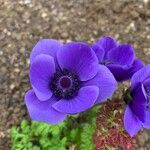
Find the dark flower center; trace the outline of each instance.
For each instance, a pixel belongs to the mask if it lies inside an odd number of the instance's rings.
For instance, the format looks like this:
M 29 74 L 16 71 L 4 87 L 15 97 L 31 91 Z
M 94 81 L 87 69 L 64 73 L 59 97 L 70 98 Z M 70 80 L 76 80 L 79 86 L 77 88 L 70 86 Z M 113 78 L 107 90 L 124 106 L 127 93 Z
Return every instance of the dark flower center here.
M 60 86 L 63 88 L 69 88 L 70 87 L 72 83 L 70 82 L 72 82 L 70 78 L 67 76 L 63 76 L 60 80 Z
M 70 99 L 77 95 L 78 91 L 80 88 L 80 81 L 78 76 L 70 71 L 66 69 L 61 70 L 63 71 L 57 71 L 53 76 L 51 80 L 50 87 L 51 90 L 56 97 L 60 99 L 62 98 L 66 99 Z

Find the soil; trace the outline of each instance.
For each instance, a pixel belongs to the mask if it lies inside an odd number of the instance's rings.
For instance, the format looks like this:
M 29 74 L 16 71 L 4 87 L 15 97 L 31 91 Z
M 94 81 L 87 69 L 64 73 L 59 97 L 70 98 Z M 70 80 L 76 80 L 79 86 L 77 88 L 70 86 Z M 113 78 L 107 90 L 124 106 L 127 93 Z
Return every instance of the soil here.
M 150 63 L 150 49 L 149 45 L 150 37 L 150 0 L 49 0 L 8 0 L 0 0 L 0 119 L 1 117 L 0 126 L 0 150 L 10 150 L 11 148 L 10 136 L 9 132 L 11 127 L 19 124 L 22 119 L 28 118 L 27 112 L 24 103 L 23 98 L 26 90 L 30 88 L 28 77 L 29 57 L 30 52 L 34 44 L 41 38 L 53 38 L 61 40 L 65 42 L 74 41 L 84 41 L 90 43 L 105 35 L 110 35 L 124 43 L 131 43 L 135 49 L 138 57 L 145 61 L 146 63 Z M 149 140 L 150 142 L 150 131 L 143 130 L 139 136 L 137 150 L 149 150 L 150 148 Z

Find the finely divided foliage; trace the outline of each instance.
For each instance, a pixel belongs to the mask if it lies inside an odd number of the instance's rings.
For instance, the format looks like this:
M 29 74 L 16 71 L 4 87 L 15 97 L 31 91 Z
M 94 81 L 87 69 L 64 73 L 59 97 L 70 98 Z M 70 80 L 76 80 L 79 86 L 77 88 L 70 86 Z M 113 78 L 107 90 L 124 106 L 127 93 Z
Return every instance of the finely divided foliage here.
M 95 132 L 96 128 L 96 113 L 99 108 L 100 107 L 95 107 L 85 113 L 82 113 L 82 117 L 80 116 L 73 117 L 71 116 L 66 120 L 62 123 L 55 125 L 51 125 L 43 123 L 32 121 L 33 122 L 28 122 L 24 120 L 21 124 L 20 127 L 13 127 L 11 131 L 11 136 L 13 147 L 12 145 L 12 150 L 64 150 L 74 148 L 77 150 L 84 150 L 82 149 L 90 150 L 94 150 L 95 148 L 93 140 L 93 133 Z M 82 123 L 81 121 L 82 118 Z

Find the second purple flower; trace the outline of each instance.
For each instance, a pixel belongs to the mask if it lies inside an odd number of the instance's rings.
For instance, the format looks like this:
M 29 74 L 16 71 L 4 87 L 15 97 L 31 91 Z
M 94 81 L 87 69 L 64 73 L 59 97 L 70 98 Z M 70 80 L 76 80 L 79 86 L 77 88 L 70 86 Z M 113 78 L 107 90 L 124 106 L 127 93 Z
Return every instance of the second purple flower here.
M 116 80 L 120 82 L 123 81 L 130 79 L 131 79 L 132 75 L 136 72 L 143 67 L 143 62 L 140 60 L 136 58 L 135 53 L 133 47 L 129 44 L 123 44 L 119 43 L 114 39 L 111 37 L 107 36 L 102 38 L 92 45 L 92 48 L 95 52 L 99 60 L 99 63 L 102 64 L 106 65 L 113 74 L 115 76 Z

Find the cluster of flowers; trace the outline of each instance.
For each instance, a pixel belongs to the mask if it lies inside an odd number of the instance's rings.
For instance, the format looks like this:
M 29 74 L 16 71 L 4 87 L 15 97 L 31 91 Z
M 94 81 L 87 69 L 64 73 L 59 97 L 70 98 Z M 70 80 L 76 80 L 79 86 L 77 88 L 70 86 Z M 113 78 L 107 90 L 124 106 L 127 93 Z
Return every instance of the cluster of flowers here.
M 32 88 L 32 89 L 27 92 L 25 96 L 25 102 L 30 115 L 33 120 L 44 122 L 51 124 L 56 124 L 64 120 L 67 115 L 73 115 L 87 110 L 96 105 L 107 101 L 108 98 L 112 96 L 117 87 L 117 82 L 122 82 L 131 79 L 131 88 L 127 90 L 124 100 L 127 104 L 124 115 L 124 126 L 127 132 L 133 137 L 142 127 L 146 128 L 150 128 L 150 65 L 144 65 L 143 62 L 136 57 L 133 47 L 131 45 L 118 43 L 116 40 L 110 37 L 103 37 L 92 45 L 81 42 L 72 42 L 64 44 L 56 40 L 50 39 L 44 39 L 39 41 L 32 50 L 30 57 L 30 65 L 29 76 Z

